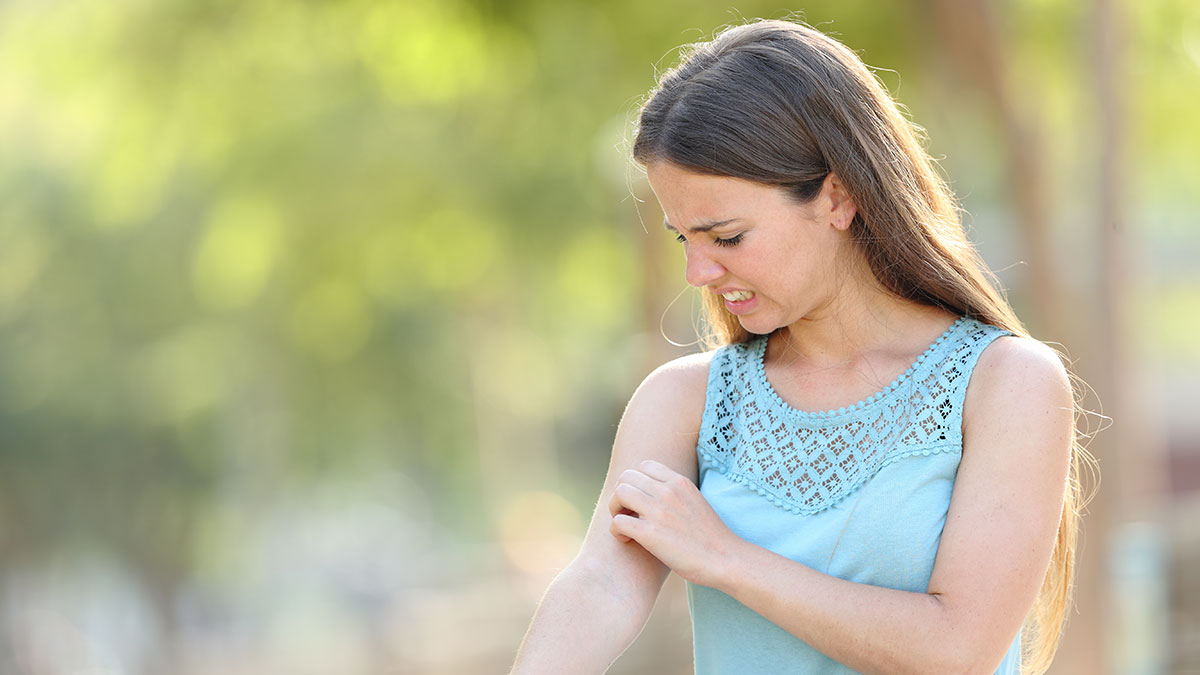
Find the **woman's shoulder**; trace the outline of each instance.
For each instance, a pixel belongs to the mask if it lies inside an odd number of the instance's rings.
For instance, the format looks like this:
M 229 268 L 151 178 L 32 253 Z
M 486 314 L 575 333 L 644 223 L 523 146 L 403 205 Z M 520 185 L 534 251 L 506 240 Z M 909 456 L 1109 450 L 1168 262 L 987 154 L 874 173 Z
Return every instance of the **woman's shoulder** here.
M 675 426 L 678 431 L 699 431 L 706 402 L 709 379 L 710 366 L 725 348 L 682 356 L 662 364 L 645 377 L 632 396 L 626 411 L 635 410 L 670 419 L 662 423 Z
M 677 358 L 658 367 L 646 377 L 634 392 L 622 416 L 614 446 L 613 467 L 633 468 L 643 460 L 655 460 L 696 481 L 698 470 L 695 450 L 703 417 L 709 364 L 714 353 L 707 352 Z
M 980 355 L 967 388 L 964 412 L 964 423 L 996 421 L 1016 415 L 1036 415 L 1040 410 L 1043 420 L 1047 413 L 1070 414 L 1073 420 L 1074 401 L 1069 374 L 1059 354 L 1051 347 L 1033 338 L 1013 335 L 1003 335 L 992 341 Z
M 995 384 L 1024 384 L 1036 387 L 1053 387 L 1057 385 L 1069 385 L 1067 371 L 1060 356 L 1053 348 L 1034 338 L 1008 334 L 1003 334 L 994 339 L 980 354 L 972 379 Z
M 660 365 L 645 378 L 634 395 L 634 400 L 639 398 L 646 399 L 646 405 L 652 405 L 662 412 L 671 412 L 681 414 L 695 413 L 699 415 L 703 410 L 708 383 L 710 365 L 719 350 L 713 350 L 679 357 Z

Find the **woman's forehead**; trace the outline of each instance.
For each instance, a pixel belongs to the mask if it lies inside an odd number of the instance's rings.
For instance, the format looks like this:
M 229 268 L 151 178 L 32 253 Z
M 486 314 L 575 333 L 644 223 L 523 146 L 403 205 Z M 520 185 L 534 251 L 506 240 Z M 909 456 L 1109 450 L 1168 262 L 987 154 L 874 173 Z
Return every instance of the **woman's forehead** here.
M 766 208 L 775 208 L 787 201 L 786 193 L 778 188 L 743 179 L 698 173 L 668 162 L 655 162 L 646 168 L 651 187 L 664 210 L 668 227 L 675 229 L 682 227 L 699 230 L 708 229 L 725 221 L 741 217 L 745 212 Z
M 646 168 L 651 188 L 660 199 L 666 198 L 670 201 L 687 201 L 691 209 L 706 206 L 717 207 L 723 203 L 736 202 L 744 204 L 758 202 L 775 197 L 780 191 L 775 187 L 744 179 L 695 172 L 668 162 L 656 162 Z

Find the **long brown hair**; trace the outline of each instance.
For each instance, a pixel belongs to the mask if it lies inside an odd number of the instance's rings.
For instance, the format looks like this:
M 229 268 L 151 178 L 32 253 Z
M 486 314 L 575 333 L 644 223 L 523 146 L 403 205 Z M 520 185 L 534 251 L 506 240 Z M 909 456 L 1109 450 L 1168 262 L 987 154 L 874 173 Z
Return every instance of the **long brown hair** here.
M 829 172 L 837 173 L 858 210 L 851 225 L 852 238 L 882 285 L 897 296 L 964 315 L 1026 337 L 1030 336 L 1000 291 L 995 278 L 964 233 L 954 197 L 921 144 L 915 126 L 905 118 L 880 82 L 850 48 L 810 27 L 786 21 L 768 20 L 728 28 L 711 41 L 685 46 L 682 63 L 665 73 L 642 108 L 633 147 L 633 158 L 644 166 L 661 159 L 699 173 L 745 179 L 786 189 L 801 203 L 813 199 Z M 1043 673 L 1049 666 L 1058 645 L 1072 591 L 1076 540 L 1084 497 L 1079 480 L 1081 463 L 1095 463 L 1075 435 L 1066 498 L 1050 566 L 1024 626 L 1024 672 Z M 751 337 L 715 293 L 703 291 L 709 346 L 747 341 Z

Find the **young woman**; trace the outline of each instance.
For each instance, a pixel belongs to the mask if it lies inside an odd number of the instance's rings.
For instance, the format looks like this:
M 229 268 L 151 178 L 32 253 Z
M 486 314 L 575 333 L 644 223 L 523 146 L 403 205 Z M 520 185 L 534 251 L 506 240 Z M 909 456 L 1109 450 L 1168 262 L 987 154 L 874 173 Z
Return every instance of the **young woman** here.
M 685 252 L 687 283 L 702 288 L 716 349 L 670 362 L 652 373 L 636 391 L 619 426 L 607 479 L 581 551 L 549 587 L 521 647 L 512 673 L 603 673 L 640 633 L 669 571 L 687 580 L 697 674 L 1044 672 L 1054 654 L 1069 598 L 1079 495 L 1072 386 L 1056 352 L 1028 336 L 963 232 L 951 195 L 889 95 L 850 49 L 809 27 L 782 21 L 763 21 L 727 29 L 711 42 L 694 46 L 681 65 L 666 73 L 642 110 L 633 151 Z

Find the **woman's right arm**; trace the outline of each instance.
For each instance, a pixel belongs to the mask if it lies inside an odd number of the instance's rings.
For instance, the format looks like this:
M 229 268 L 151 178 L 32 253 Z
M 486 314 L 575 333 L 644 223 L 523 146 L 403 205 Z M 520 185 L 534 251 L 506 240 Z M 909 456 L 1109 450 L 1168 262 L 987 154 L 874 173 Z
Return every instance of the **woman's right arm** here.
M 635 391 L 619 424 L 607 476 L 579 554 L 549 585 L 523 641 L 510 675 L 573 674 L 604 673 L 642 631 L 670 570 L 635 541 L 621 542 L 610 531 L 611 519 L 608 506 L 621 473 L 648 459 L 656 460 L 697 482 L 696 447 L 705 400 L 710 352 L 676 359 L 652 372 Z

